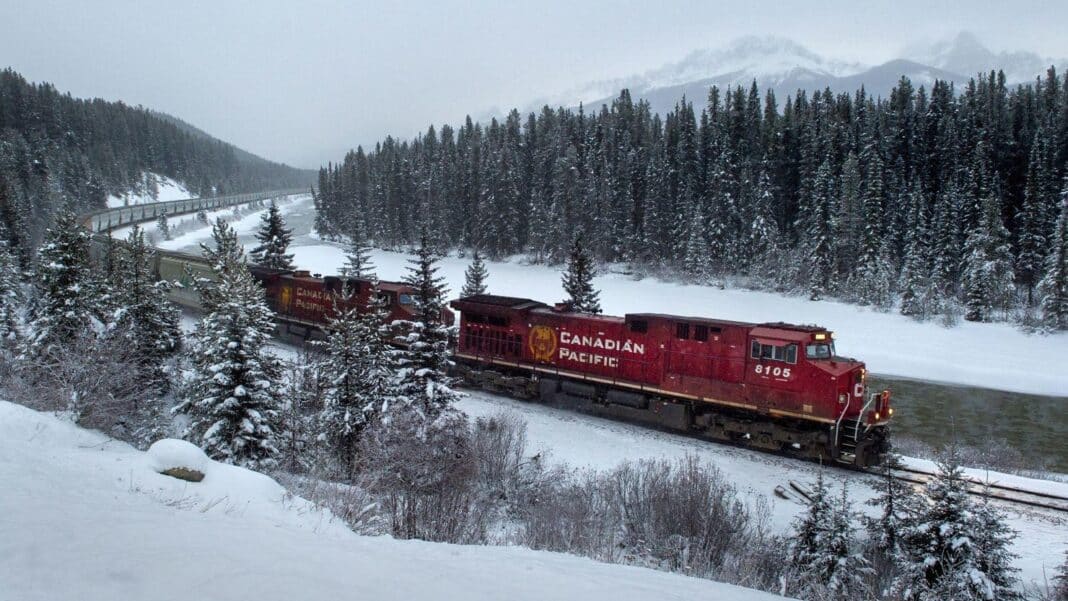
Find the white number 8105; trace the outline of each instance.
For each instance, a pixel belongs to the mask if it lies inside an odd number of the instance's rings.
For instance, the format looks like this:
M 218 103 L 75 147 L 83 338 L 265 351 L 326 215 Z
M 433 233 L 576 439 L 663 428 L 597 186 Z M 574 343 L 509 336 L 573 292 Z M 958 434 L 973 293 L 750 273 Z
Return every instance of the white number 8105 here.
M 790 378 L 791 368 L 785 368 L 778 366 L 765 366 L 761 364 L 757 364 L 755 367 L 755 374 L 776 377 Z

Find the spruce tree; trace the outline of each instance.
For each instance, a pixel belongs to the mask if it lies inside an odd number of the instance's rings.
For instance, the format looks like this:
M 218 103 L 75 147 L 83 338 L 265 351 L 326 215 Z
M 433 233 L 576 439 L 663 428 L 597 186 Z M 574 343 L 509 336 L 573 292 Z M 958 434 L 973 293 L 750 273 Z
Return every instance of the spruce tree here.
M 388 402 L 390 397 L 390 370 L 389 351 L 381 332 L 385 311 L 378 299 L 377 286 L 372 285 L 368 310 L 360 314 L 348 293 L 335 299 L 334 316 L 329 319 L 327 326 L 327 340 L 317 343 L 325 355 L 320 372 L 326 383 L 322 410 L 319 417 L 319 435 L 337 461 L 341 474 L 346 477 L 351 476 L 356 464 L 356 456 L 362 432 Z
M 89 259 L 89 234 L 80 225 L 72 213 L 64 212 L 58 215 L 53 226 L 48 229 L 45 241 L 39 252 L 37 272 L 36 276 L 38 293 L 29 327 L 29 349 L 31 353 L 46 352 L 54 345 L 67 343 L 90 327 L 94 314 L 93 283 L 91 277 Z
M 809 275 L 809 300 L 820 300 L 833 292 L 837 286 L 837 277 L 835 271 L 835 233 L 837 226 L 837 213 L 834 200 L 833 179 L 829 160 L 824 160 L 816 173 L 807 207 L 807 213 L 804 217 Z
M 831 501 L 821 470 L 810 493 L 808 508 L 794 521 L 794 541 L 790 554 L 791 567 L 801 579 L 795 591 L 805 596 L 825 590 L 839 597 L 848 597 L 862 591 L 863 577 L 870 572 L 867 560 L 855 551 L 856 543 L 852 507 L 844 484 L 840 498 Z
M 394 353 L 396 370 L 395 389 L 398 403 L 402 409 L 415 416 L 418 423 L 429 423 L 451 408 L 451 403 L 459 396 L 450 388 L 451 380 L 447 374 L 450 364 L 449 345 L 453 336 L 453 329 L 442 322 L 447 291 L 443 277 L 438 275 L 437 258 L 430 246 L 429 236 L 425 231 L 421 236 L 416 258 L 411 260 L 404 282 L 414 288 L 413 300 L 415 315 L 413 320 L 402 324 L 406 330 L 403 340 L 404 348 Z
M 190 351 L 193 374 L 183 401 L 174 410 L 190 417 L 185 437 L 201 446 L 212 458 L 255 469 L 269 468 L 275 464 L 278 412 L 281 405 L 280 364 L 266 346 L 274 330 L 273 314 L 265 303 L 263 289 L 252 277 L 243 261 L 240 247 L 229 247 L 231 230 L 216 224 L 217 244 L 213 268 L 216 281 L 212 284 L 210 309 L 198 326 Z
M 488 272 L 480 251 L 476 248 L 473 253 L 472 261 L 465 272 L 465 283 L 461 292 L 461 297 L 467 297 L 486 293 L 487 288 L 486 283 L 488 276 Z
M 1004 518 L 989 507 L 977 507 L 969 496 L 966 482 L 956 450 L 951 448 L 939 465 L 936 476 L 925 485 L 926 506 L 901 533 L 901 571 L 894 585 L 895 592 L 905 599 L 920 601 L 937 601 L 960 598 L 989 600 L 1018 599 L 1019 595 L 1014 589 L 1015 580 L 1008 562 L 1011 556 L 1007 550 L 1013 534 L 1003 524 Z
M 181 338 L 179 326 L 180 313 L 167 299 L 168 283 L 155 280 L 153 272 L 154 251 L 146 244 L 144 233 L 139 226 L 134 225 L 125 243 L 119 251 L 118 279 L 116 289 L 116 296 L 119 307 L 113 318 L 120 334 L 127 339 L 128 348 L 136 349 L 136 354 L 150 379 L 157 380 L 162 375 L 160 370 L 163 360 L 178 349 Z
M 19 336 L 19 323 L 21 319 L 21 309 L 23 304 L 21 282 L 19 275 L 17 260 L 14 254 L 9 251 L 7 240 L 0 236 L 0 349 L 15 343 Z
M 573 239 L 567 261 L 565 273 L 563 277 L 563 287 L 568 296 L 568 301 L 573 311 L 592 314 L 600 314 L 602 310 L 599 303 L 599 293 L 593 286 L 594 269 L 593 260 L 585 245 L 584 236 L 580 234 Z
M 891 558 L 899 561 L 903 552 L 902 533 L 913 524 L 919 511 L 923 508 L 922 501 L 914 492 L 912 485 L 894 476 L 894 470 L 902 468 L 900 457 L 897 453 L 889 453 L 881 469 L 882 473 L 877 483 L 872 485 L 877 495 L 866 503 L 880 509 L 880 514 L 874 518 L 868 517 L 865 521 L 869 536 L 877 548 Z
M 919 182 L 915 182 L 909 196 L 909 204 L 905 237 L 905 251 L 904 264 L 900 278 L 901 284 L 901 299 L 900 312 L 904 315 L 925 317 L 930 309 L 924 305 L 927 298 L 928 278 L 928 250 L 929 238 L 925 203 Z
M 267 211 L 263 216 L 261 228 L 255 235 L 260 244 L 250 253 L 250 259 L 255 263 L 261 266 L 275 269 L 292 270 L 293 266 L 292 260 L 294 255 L 286 253 L 292 240 L 292 230 L 285 227 L 285 223 L 276 204 L 272 201 Z
M 172 235 L 167 216 L 165 211 L 160 213 L 156 226 L 158 231 L 164 240 L 171 240 Z
M 1057 573 L 1054 577 L 1051 591 L 1052 597 L 1052 601 L 1068 601 L 1068 553 L 1066 553 L 1065 560 L 1061 565 Z
M 1001 203 L 997 193 L 990 193 L 984 201 L 978 225 L 968 236 L 965 247 L 965 263 L 962 284 L 966 308 L 965 319 L 972 321 L 989 321 L 997 310 L 1007 308 L 1015 290 L 1009 236 L 1001 218 Z
M 355 279 L 374 277 L 374 268 L 370 256 L 370 248 L 367 244 L 362 217 L 355 216 L 350 226 L 348 236 L 348 247 L 346 253 L 347 261 L 343 271 L 344 276 Z
M 1051 239 L 1045 266 L 1045 274 L 1038 288 L 1042 313 L 1042 327 L 1051 331 L 1068 330 L 1068 177 L 1063 188 L 1060 213 Z

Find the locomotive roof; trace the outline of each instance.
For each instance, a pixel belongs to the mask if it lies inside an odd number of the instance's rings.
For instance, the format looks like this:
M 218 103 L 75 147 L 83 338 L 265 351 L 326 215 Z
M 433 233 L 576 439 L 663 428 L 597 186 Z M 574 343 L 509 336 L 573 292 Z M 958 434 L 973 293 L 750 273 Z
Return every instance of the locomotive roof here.
M 628 313 L 625 317 L 628 321 L 635 318 L 640 319 L 658 319 L 671 320 L 710 325 L 722 326 L 751 327 L 756 324 L 751 323 L 703 317 L 653 313 Z
M 489 306 L 519 310 L 547 307 L 548 305 L 531 299 L 493 295 L 489 294 L 479 294 L 460 298 L 453 302 L 489 305 Z

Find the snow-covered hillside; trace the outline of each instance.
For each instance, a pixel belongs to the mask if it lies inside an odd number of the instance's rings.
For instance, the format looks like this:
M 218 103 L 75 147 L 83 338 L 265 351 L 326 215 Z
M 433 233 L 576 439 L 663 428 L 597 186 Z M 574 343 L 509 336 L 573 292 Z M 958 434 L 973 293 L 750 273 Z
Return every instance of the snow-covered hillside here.
M 335 600 L 340 599 L 531 600 L 572 599 L 605 600 L 688 599 L 757 600 L 777 597 L 747 589 L 645 569 L 603 564 L 571 556 L 506 547 L 460 546 L 357 536 L 298 498 L 287 497 L 279 485 L 264 475 L 212 462 L 202 483 L 189 483 L 156 473 L 150 456 L 97 433 L 84 430 L 51 416 L 0 400 L 0 598 L 5 601 L 76 599 L 81 601 L 150 600 Z
M 144 190 L 138 193 L 133 193 L 122 195 L 110 195 L 107 200 L 107 208 L 116 208 L 131 205 L 189 199 L 197 196 L 180 183 L 166 176 L 146 172 L 144 176 Z

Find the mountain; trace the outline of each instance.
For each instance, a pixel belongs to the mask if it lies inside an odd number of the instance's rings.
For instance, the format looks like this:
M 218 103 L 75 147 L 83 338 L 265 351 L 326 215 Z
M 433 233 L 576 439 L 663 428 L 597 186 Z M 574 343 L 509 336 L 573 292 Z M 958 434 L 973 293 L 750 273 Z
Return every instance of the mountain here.
M 873 66 L 824 57 L 789 39 L 774 37 L 743 37 L 720 49 L 694 51 L 681 60 L 638 75 L 590 83 L 555 97 L 532 104 L 531 109 L 545 104 L 575 107 L 582 102 L 593 110 L 610 101 L 624 88 L 629 89 L 633 97 L 648 100 L 654 112 L 665 114 L 683 97 L 700 104 L 704 103 L 709 88 L 714 85 L 722 89 L 739 86 L 749 87 L 755 80 L 762 92 L 773 89 L 780 104 L 803 88 L 809 92 L 827 89 L 837 93 L 852 93 L 862 85 L 872 96 L 886 98 L 901 77 L 908 77 L 915 86 L 930 86 L 937 79 L 950 81 L 960 87 L 978 72 L 1003 69 L 1010 83 L 1024 83 L 1045 72 L 1050 64 L 1064 65 L 1068 61 L 1045 59 L 1032 52 L 1007 52 L 995 53 L 987 48 L 972 34 L 965 32 L 952 39 L 925 46 L 915 46 L 904 53 L 904 57 Z
M 1056 65 L 1061 73 L 1068 64 L 1068 60 L 1043 57 L 1034 52 L 1020 51 L 995 53 L 988 48 L 972 32 L 961 32 L 956 37 L 926 45 L 915 45 L 905 51 L 905 55 L 913 61 L 969 76 L 999 68 L 1005 72 L 1007 81 L 1011 83 L 1023 83 L 1032 81 L 1036 76 L 1043 75 L 1051 65 Z

